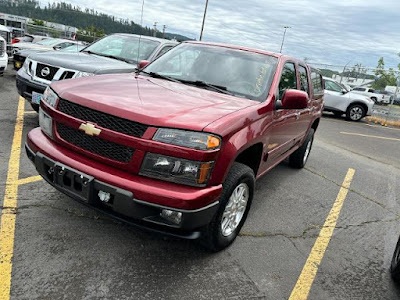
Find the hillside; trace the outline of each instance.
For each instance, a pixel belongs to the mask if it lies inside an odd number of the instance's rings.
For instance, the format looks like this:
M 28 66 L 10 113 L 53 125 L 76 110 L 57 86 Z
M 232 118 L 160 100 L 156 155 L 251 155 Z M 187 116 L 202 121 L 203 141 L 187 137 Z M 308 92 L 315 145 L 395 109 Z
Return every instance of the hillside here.
M 21 0 L 16 4 L 8 0 L 0 0 L 0 12 L 32 18 L 52 22 L 63 24 L 76 27 L 82 30 L 92 29 L 90 31 L 96 30 L 108 34 L 119 32 L 122 33 L 130 33 L 148 35 L 153 35 L 153 30 L 148 27 L 143 27 L 129 20 L 124 20 L 118 19 L 113 16 L 98 12 L 92 9 L 87 8 L 83 9 L 78 6 L 74 6 L 68 3 L 63 2 L 59 3 L 49 3 L 46 7 L 42 8 L 39 6 L 39 2 L 34 0 Z M 174 37 L 180 41 L 185 40 L 189 40 L 189 38 L 178 34 L 170 33 L 166 33 L 166 38 L 170 39 Z M 157 37 L 162 37 L 162 33 L 157 31 Z

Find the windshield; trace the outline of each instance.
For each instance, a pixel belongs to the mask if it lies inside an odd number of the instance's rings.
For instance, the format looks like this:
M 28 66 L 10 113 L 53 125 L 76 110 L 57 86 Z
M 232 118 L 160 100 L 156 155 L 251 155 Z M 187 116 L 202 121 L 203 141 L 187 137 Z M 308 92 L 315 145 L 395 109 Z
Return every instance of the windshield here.
M 104 38 L 96 42 L 85 49 L 84 48 L 84 52 L 88 52 L 97 53 L 104 56 L 112 56 L 120 58 L 137 63 L 137 61 L 143 60 L 147 60 L 151 55 L 160 43 L 157 41 L 148 40 L 143 38 L 140 39 L 140 49 L 139 46 L 139 38 L 134 36 L 113 35 Z
M 187 84 L 194 84 L 203 88 L 210 88 L 210 85 L 214 85 L 221 91 L 226 91 L 232 94 L 253 100 L 264 101 L 271 85 L 272 78 L 276 68 L 277 58 L 257 53 L 221 47 L 203 45 L 189 44 L 184 43 L 172 49 L 151 64 L 143 72 L 166 76 L 172 80 L 178 80 Z
M 37 43 L 37 44 L 42 45 L 53 46 L 61 42 L 59 41 L 61 40 L 51 39 L 45 39 L 43 40 L 42 40 L 38 42 Z

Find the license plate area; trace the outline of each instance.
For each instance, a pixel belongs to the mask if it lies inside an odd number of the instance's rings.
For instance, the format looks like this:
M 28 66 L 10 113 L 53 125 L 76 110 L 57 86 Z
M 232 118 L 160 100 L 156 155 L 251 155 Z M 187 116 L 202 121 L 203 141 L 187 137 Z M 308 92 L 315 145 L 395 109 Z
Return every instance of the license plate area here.
M 89 202 L 91 192 L 94 178 L 93 177 L 75 170 L 73 170 L 64 165 L 59 163 L 55 163 L 53 169 L 54 170 L 53 177 L 53 181 L 55 185 L 64 190 L 68 191 L 73 194 L 81 200 L 85 202 Z
M 32 91 L 32 103 L 36 104 L 40 104 L 41 99 L 43 95 L 43 94 Z

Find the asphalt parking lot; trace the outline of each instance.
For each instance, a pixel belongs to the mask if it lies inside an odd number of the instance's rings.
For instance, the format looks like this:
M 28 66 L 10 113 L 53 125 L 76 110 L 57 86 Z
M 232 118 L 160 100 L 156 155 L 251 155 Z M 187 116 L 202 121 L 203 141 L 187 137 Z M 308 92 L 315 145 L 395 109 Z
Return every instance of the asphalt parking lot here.
M 27 132 L 38 125 L 38 118 L 29 105 L 20 101 L 15 86 L 15 71 L 8 70 L 0 80 L 0 184 L 2 219 L 0 253 L 0 285 L 11 285 L 11 299 L 399 299 L 400 289 L 392 283 L 388 270 L 395 244 L 400 233 L 400 154 L 400 130 L 376 126 L 365 122 L 353 123 L 326 114 L 322 119 L 307 166 L 301 170 L 290 169 L 287 163 L 282 163 L 257 182 L 257 192 L 246 223 L 234 244 L 224 251 L 214 254 L 207 252 L 196 243 L 147 233 L 112 219 L 63 195 L 41 180 L 22 149 Z M 21 141 L 14 133 L 22 129 Z M 11 210 L 10 203 L 18 207 Z

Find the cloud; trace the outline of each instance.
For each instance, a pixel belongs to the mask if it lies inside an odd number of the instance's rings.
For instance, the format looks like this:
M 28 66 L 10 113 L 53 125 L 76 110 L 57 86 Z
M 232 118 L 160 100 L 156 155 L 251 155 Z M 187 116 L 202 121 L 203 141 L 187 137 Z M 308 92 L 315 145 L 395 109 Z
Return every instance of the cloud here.
M 259 0 L 233 0 L 227 1 L 209 0 L 209 4 L 206 19 L 203 40 L 208 41 L 235 44 L 264 49 L 275 52 L 279 51 L 282 40 L 283 26 L 290 26 L 286 35 L 283 52 L 301 58 L 307 57 L 311 61 L 342 65 L 360 63 L 364 65 L 375 67 L 380 56 L 384 56 L 387 67 L 396 67 L 400 60 L 397 54 L 400 50 L 400 36 L 398 16 L 400 9 L 400 1 L 354 0 L 322 0 L 318 1 L 306 0 L 289 0 L 285 1 Z M 143 18 L 143 25 L 151 27 L 154 22 L 158 22 L 158 29 L 163 25 L 167 25 L 167 31 L 185 35 L 191 38 L 199 38 L 205 4 L 205 0 L 188 1 L 184 0 L 153 0 L 145 2 Z M 72 4 L 95 9 L 102 12 L 124 18 L 128 18 L 136 23 L 140 23 L 142 1 L 119 0 L 118 5 L 110 6 L 109 0 L 99 0 L 95 2 L 87 0 L 71 0 Z

